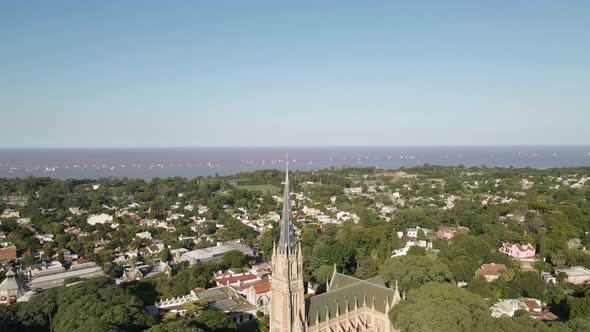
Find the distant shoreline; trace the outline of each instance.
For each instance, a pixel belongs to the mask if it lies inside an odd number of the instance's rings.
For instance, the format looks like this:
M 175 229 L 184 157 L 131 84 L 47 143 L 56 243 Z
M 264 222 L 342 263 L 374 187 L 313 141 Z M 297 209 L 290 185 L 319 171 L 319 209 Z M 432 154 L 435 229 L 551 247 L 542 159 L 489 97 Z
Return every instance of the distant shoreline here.
M 0 149 L 0 177 L 7 178 L 34 176 L 48 176 L 62 179 L 75 178 L 126 177 L 146 179 L 178 176 L 189 178 L 213 175 L 228 175 L 266 169 L 283 169 L 288 154 L 292 169 L 305 171 L 347 166 L 352 167 L 374 167 L 384 169 L 418 166 L 426 164 L 448 166 L 472 166 L 531 168 L 542 169 L 561 167 L 590 167 L 590 145 L 548 146 L 518 146 L 435 146 L 343 147 L 241 147 L 131 148 L 86 148 L 82 149 L 68 148 Z

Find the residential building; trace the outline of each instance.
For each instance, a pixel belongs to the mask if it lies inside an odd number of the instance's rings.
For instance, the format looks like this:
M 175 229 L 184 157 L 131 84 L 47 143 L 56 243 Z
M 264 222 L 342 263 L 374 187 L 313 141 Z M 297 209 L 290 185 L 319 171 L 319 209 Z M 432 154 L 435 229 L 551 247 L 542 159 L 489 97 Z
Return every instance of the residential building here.
M 102 213 L 104 214 L 96 215 L 92 215 L 88 217 L 87 222 L 89 224 L 93 226 L 97 224 L 112 223 L 113 219 L 113 217 L 107 214 Z
M 556 272 L 558 274 L 563 272 L 567 274 L 567 278 L 565 278 L 563 282 L 567 283 L 578 284 L 582 284 L 590 281 L 590 270 L 582 266 L 573 266 L 567 269 L 557 269 Z
M 412 238 L 417 238 L 419 232 L 422 231 L 424 235 L 428 235 L 430 232 L 430 230 L 422 228 L 418 226 L 419 227 L 411 228 L 407 228 L 407 230 L 406 235 Z
M 17 258 L 17 251 L 16 246 L 10 243 L 6 243 L 7 245 L 8 246 L 1 248 L 0 246 L 0 260 L 4 260 L 8 261 L 13 260 Z
M 556 279 L 551 273 L 547 272 L 541 271 L 541 277 L 546 283 L 550 283 L 557 284 L 557 280 Z
M 537 299 L 531 298 L 521 298 L 517 299 L 505 299 L 500 301 L 490 308 L 493 317 L 498 318 L 504 315 L 512 318 L 517 310 L 523 310 L 529 313 L 533 318 L 545 321 L 552 321 L 557 320 L 557 316 L 547 311 L 543 311 L 544 303 Z
M 179 314 L 184 314 L 184 310 L 180 308 L 183 304 L 199 300 L 207 301 L 209 305 L 212 309 L 221 310 L 227 314 L 229 320 L 239 325 L 239 324 L 256 318 L 256 307 L 241 297 L 236 291 L 229 287 L 225 286 L 215 287 L 215 288 L 206 289 L 196 288 L 187 295 L 174 298 L 157 301 L 154 306 L 158 311 L 162 311 L 173 312 Z
M 530 243 L 524 246 L 517 243 L 514 244 L 509 242 L 505 242 L 499 249 L 499 251 L 512 257 L 520 260 L 527 259 L 533 259 L 535 256 L 535 249 Z
M 485 281 L 491 282 L 498 279 L 501 273 L 505 271 L 507 267 L 503 264 L 490 263 L 488 264 L 484 264 L 475 272 L 475 276 L 482 276 L 487 280 Z
M 449 227 L 439 226 L 437 232 L 437 237 L 440 239 L 446 240 L 450 240 L 457 234 L 463 234 L 469 232 L 469 228 L 461 226 L 455 227 Z

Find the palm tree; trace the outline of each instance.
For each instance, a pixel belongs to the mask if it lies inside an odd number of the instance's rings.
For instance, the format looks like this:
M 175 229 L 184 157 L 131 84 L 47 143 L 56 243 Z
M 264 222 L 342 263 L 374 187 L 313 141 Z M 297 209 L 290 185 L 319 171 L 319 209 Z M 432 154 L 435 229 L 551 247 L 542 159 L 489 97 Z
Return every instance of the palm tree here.
M 567 261 L 567 258 L 564 252 L 560 251 L 556 253 L 555 252 L 552 256 L 551 254 L 551 262 L 558 267 L 560 267 L 564 265 Z
M 47 313 L 49 322 L 50 332 L 53 332 L 52 325 L 52 314 L 55 309 L 56 305 L 54 302 L 50 302 L 45 305 L 45 312 Z

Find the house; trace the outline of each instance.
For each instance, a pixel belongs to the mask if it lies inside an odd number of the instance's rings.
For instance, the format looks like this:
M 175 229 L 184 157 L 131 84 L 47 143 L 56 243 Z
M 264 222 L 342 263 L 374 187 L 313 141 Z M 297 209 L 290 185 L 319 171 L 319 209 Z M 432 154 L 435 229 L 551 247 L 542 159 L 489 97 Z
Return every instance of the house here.
M 149 271 L 145 277 L 149 278 L 161 273 L 162 273 L 168 278 L 170 278 L 172 274 L 172 268 L 165 262 L 161 262 L 161 260 L 158 264 L 152 265 Z
M 12 209 L 5 209 L 1 215 L 0 213 L 0 219 L 15 218 L 20 218 L 20 212 Z
M 92 215 L 88 217 L 87 222 L 89 224 L 93 226 L 97 224 L 112 223 L 113 219 L 113 217 L 107 214 L 102 213 L 104 214 L 96 215 Z
M 125 269 L 121 278 L 121 281 L 126 283 L 131 282 L 142 280 L 144 278 L 148 278 L 156 276 L 158 274 L 162 273 L 168 278 L 170 278 L 172 274 L 172 269 L 167 263 L 157 260 L 153 260 L 158 263 L 154 263 L 147 265 L 134 266 Z
M 541 277 L 546 283 L 550 283 L 557 284 L 557 281 L 555 277 L 548 272 L 541 271 Z
M 567 269 L 557 269 L 556 272 L 558 274 L 563 272 L 567 274 L 567 278 L 565 278 L 563 282 L 567 283 L 578 284 L 582 284 L 590 281 L 590 270 L 582 266 L 574 266 Z
M 407 236 L 414 238 L 417 238 L 419 231 L 422 231 L 425 236 L 429 234 L 430 232 L 430 230 L 422 228 L 418 226 L 419 227 L 411 228 L 407 228 L 407 233 L 406 231 Z
M 244 299 L 232 288 L 226 286 L 214 287 L 216 288 L 205 289 L 197 288 L 187 295 L 160 301 L 155 303 L 154 307 L 159 311 L 174 312 L 174 313 L 183 314 L 183 310 L 180 308 L 183 304 L 199 300 L 206 301 L 212 309 L 223 311 L 233 323 L 240 324 L 256 318 L 256 307 Z
M 498 279 L 501 273 L 505 271 L 507 269 L 506 268 L 505 264 L 501 264 L 491 263 L 489 264 L 484 264 L 475 272 L 475 276 L 482 276 L 487 280 L 485 281 L 490 282 Z
M 17 251 L 16 246 L 10 243 L 6 243 L 7 245 L 6 247 L 2 248 L 0 248 L 0 260 L 4 260 L 8 261 L 13 260 L 17 258 Z
M 572 249 L 582 247 L 582 244 L 580 239 L 578 238 L 572 238 L 574 239 L 569 239 L 567 243 L 569 249 Z
M 9 305 L 15 303 L 17 299 L 24 295 L 25 291 L 22 286 L 20 282 L 16 277 L 16 274 L 10 269 L 6 274 L 6 278 L 0 284 L 0 305 Z
M 153 244 L 149 246 L 141 248 L 138 249 L 138 253 L 139 253 L 143 256 L 154 255 L 159 253 L 164 249 L 164 245 L 160 243 L 156 244 Z
M 170 250 L 171 255 L 172 257 L 172 261 L 175 263 L 179 261 L 183 254 L 187 253 L 189 250 L 185 248 L 177 248 L 179 249 L 174 249 Z
M 136 237 L 142 239 L 147 239 L 151 240 L 152 238 L 152 236 L 150 232 L 148 231 L 143 231 L 145 232 L 136 233 Z
M 143 279 L 144 275 L 143 274 L 138 268 L 134 267 L 129 269 L 125 269 L 123 273 L 121 278 L 122 282 L 129 282 L 138 281 L 142 279 Z
M 450 240 L 457 234 L 464 234 L 468 232 L 469 232 L 469 228 L 461 226 L 455 227 L 449 227 L 439 226 L 437 232 L 437 237 L 440 239 L 446 240 Z
M 543 311 L 544 303 L 539 300 L 532 298 L 520 298 L 518 299 L 505 299 L 500 301 L 490 308 L 492 316 L 496 318 L 503 316 L 513 317 L 517 310 L 523 310 L 529 313 L 532 318 L 545 321 L 554 321 L 558 319 L 557 316 L 547 311 Z
M 527 245 L 523 246 L 517 243 L 514 244 L 509 242 L 505 242 L 499 249 L 499 251 L 512 257 L 520 260 L 527 259 L 533 259 L 535 255 L 535 249 L 529 242 Z
M 514 316 L 515 311 L 520 310 L 525 310 L 528 312 L 533 312 L 540 313 L 542 310 L 542 302 L 536 299 L 528 298 L 521 298 L 517 299 L 505 299 L 500 301 L 494 305 L 491 309 L 493 317 L 497 318 L 503 315 L 510 317 Z

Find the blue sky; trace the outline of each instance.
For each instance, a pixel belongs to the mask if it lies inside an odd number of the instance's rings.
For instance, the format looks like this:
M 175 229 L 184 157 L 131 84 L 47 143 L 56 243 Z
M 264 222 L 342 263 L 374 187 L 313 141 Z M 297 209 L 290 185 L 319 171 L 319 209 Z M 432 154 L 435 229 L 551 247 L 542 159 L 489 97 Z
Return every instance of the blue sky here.
M 0 6 L 0 147 L 96 147 L 429 145 L 590 144 L 590 1 L 559 1 L 318 1 L 68 1 L 1 1 Z

